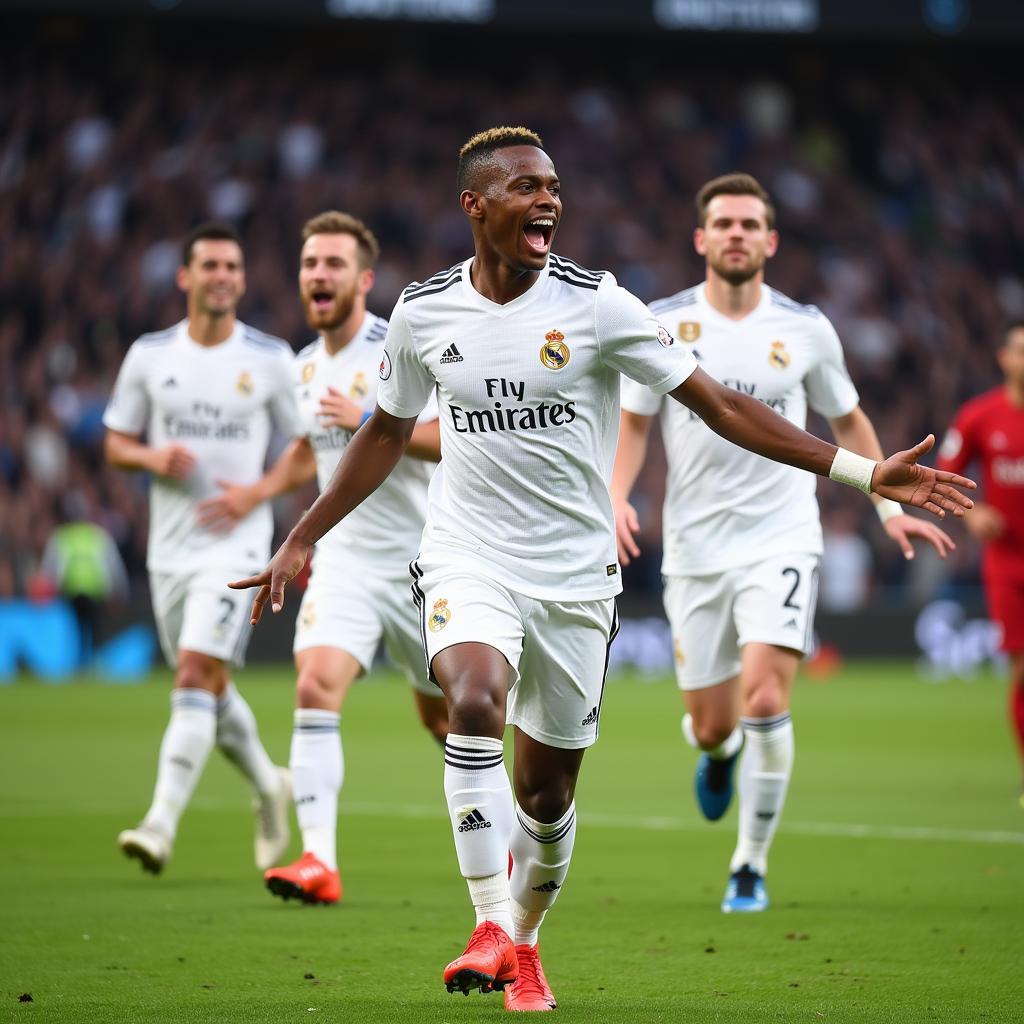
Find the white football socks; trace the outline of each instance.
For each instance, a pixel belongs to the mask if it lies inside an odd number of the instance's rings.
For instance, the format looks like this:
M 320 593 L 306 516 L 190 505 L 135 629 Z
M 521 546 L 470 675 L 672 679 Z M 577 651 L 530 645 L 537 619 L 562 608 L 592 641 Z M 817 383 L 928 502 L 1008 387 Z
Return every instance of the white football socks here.
M 281 776 L 265 749 L 259 737 L 255 716 L 245 700 L 230 680 L 217 705 L 217 718 L 216 741 L 220 749 L 243 773 L 261 797 L 270 797 L 276 794 L 281 783 Z
M 794 755 L 794 734 L 790 715 L 787 711 L 768 718 L 742 718 L 741 722 L 746 736 L 746 748 L 740 765 L 738 782 L 739 820 L 738 842 L 730 864 L 730 872 L 734 872 L 746 863 L 763 876 L 766 872 L 767 855 L 778 825 L 791 774 Z
M 189 801 L 215 742 L 217 700 L 214 694 L 197 688 L 180 688 L 171 691 L 171 715 L 163 737 L 159 753 L 157 777 L 152 804 L 144 819 L 144 824 L 154 828 L 173 840 L 182 814 Z
M 705 749 L 701 747 L 694 730 L 692 715 L 685 713 L 682 720 L 682 731 L 687 743 L 696 749 L 705 751 L 713 760 L 724 760 L 733 756 L 741 749 L 744 739 L 744 731 L 742 725 L 737 725 L 731 733 L 721 743 L 714 747 Z
M 515 926 L 514 942 L 518 945 L 536 946 L 538 939 L 538 931 L 546 913 L 558 896 L 569 868 L 576 832 L 575 803 L 555 823 L 541 823 L 528 816 L 516 805 L 516 822 L 513 828 L 510 848 L 513 861 L 513 868 L 510 883 L 512 916 Z
M 344 761 L 339 729 L 340 715 L 333 711 L 300 708 L 295 710 L 290 762 L 295 807 L 303 841 L 303 851 L 312 853 L 331 870 L 337 870 L 337 819 L 338 799 L 344 776 Z
M 513 938 L 514 932 L 510 907 L 507 870 L 510 838 L 514 819 L 512 791 L 503 761 L 503 745 L 500 738 L 448 735 L 445 745 L 444 789 L 461 873 L 466 879 L 478 922 L 492 921 L 498 924 Z

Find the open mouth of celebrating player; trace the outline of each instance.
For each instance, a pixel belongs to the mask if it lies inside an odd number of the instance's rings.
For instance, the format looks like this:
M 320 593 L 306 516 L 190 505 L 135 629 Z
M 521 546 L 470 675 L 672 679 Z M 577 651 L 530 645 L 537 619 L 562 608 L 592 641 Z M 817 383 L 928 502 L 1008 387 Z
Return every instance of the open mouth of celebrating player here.
M 323 290 L 316 290 L 311 293 L 310 298 L 311 304 L 314 309 L 320 312 L 324 312 L 329 310 L 334 301 L 334 293 Z
M 528 245 L 533 252 L 542 256 L 548 252 L 555 225 L 555 218 L 551 216 L 534 217 L 526 223 L 523 230 Z

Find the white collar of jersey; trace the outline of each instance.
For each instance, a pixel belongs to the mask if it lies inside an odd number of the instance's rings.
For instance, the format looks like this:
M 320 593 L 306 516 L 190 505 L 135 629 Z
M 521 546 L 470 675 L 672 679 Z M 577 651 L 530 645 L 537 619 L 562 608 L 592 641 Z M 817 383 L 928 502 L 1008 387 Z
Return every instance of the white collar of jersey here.
M 224 341 L 214 345 L 204 345 L 192 338 L 189 332 L 189 321 L 186 316 L 177 326 L 177 338 L 198 350 L 209 351 L 215 351 L 240 339 L 245 331 L 246 325 L 236 318 L 232 332 Z
M 738 320 L 728 317 L 713 306 L 707 297 L 707 280 L 697 289 L 697 304 L 703 312 L 720 321 L 723 325 L 727 325 L 735 328 L 745 324 L 749 324 L 750 320 L 760 315 L 770 307 L 770 288 L 762 282 L 760 288 L 760 297 L 758 303 L 750 313 Z
M 508 316 L 536 300 L 543 290 L 543 284 L 548 277 L 550 261 L 550 255 L 535 281 L 524 293 L 507 303 L 500 304 L 488 299 L 476 290 L 472 283 L 470 273 L 474 258 L 471 257 L 462 264 L 462 281 L 466 296 L 480 308 L 493 315 L 501 317 Z

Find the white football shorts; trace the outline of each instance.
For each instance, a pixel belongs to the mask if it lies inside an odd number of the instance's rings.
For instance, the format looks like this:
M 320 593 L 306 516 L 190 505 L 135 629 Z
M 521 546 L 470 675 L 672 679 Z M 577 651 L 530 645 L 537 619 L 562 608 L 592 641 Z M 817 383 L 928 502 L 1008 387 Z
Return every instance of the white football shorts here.
M 176 668 L 178 650 L 191 650 L 239 666 L 243 665 L 251 630 L 250 615 L 255 591 L 232 591 L 227 588 L 228 581 L 251 575 L 254 570 L 250 564 L 243 567 L 213 567 L 186 574 L 150 572 L 151 596 L 162 650 L 169 665 Z
M 818 556 L 804 553 L 778 555 L 752 564 L 700 576 L 666 576 L 663 602 L 672 631 L 678 686 L 685 691 L 707 688 L 737 676 L 740 671 L 740 648 L 749 643 L 763 643 L 791 649 L 806 655 L 812 650 L 814 616 L 817 598 Z
M 344 650 L 352 655 L 366 673 L 372 667 L 375 654 L 382 641 L 389 659 L 404 672 L 411 686 L 430 697 L 441 697 L 440 690 L 428 679 L 417 614 L 407 579 L 384 579 L 379 576 L 316 570 L 315 564 L 297 616 L 293 651 L 297 653 L 308 648 L 322 646 Z
M 491 645 L 506 658 L 515 675 L 508 697 L 506 721 L 540 742 L 563 750 L 589 747 L 597 740 L 610 645 L 619 627 L 614 599 L 570 602 L 542 601 L 511 591 L 494 581 L 458 568 L 428 567 L 426 571 L 415 561 L 412 566 L 413 592 L 420 610 L 422 642 L 428 666 L 439 652 L 457 644 L 471 642 Z

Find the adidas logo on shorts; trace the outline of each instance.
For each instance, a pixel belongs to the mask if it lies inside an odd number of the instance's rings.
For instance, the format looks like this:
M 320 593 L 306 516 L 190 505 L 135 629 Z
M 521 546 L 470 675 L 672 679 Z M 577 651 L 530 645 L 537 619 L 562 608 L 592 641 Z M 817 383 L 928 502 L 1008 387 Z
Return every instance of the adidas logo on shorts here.
M 581 721 L 581 726 L 584 726 L 596 724 L 598 719 L 598 710 L 596 705 L 585 718 Z
M 492 827 L 491 822 L 485 819 L 476 808 L 464 818 L 458 827 L 458 832 L 462 833 Z
M 532 891 L 540 893 L 553 893 L 560 889 L 560 885 L 552 880 L 537 886 L 532 887 Z
M 454 342 L 442 354 L 439 362 L 443 365 L 464 361 L 464 357 L 459 352 Z

